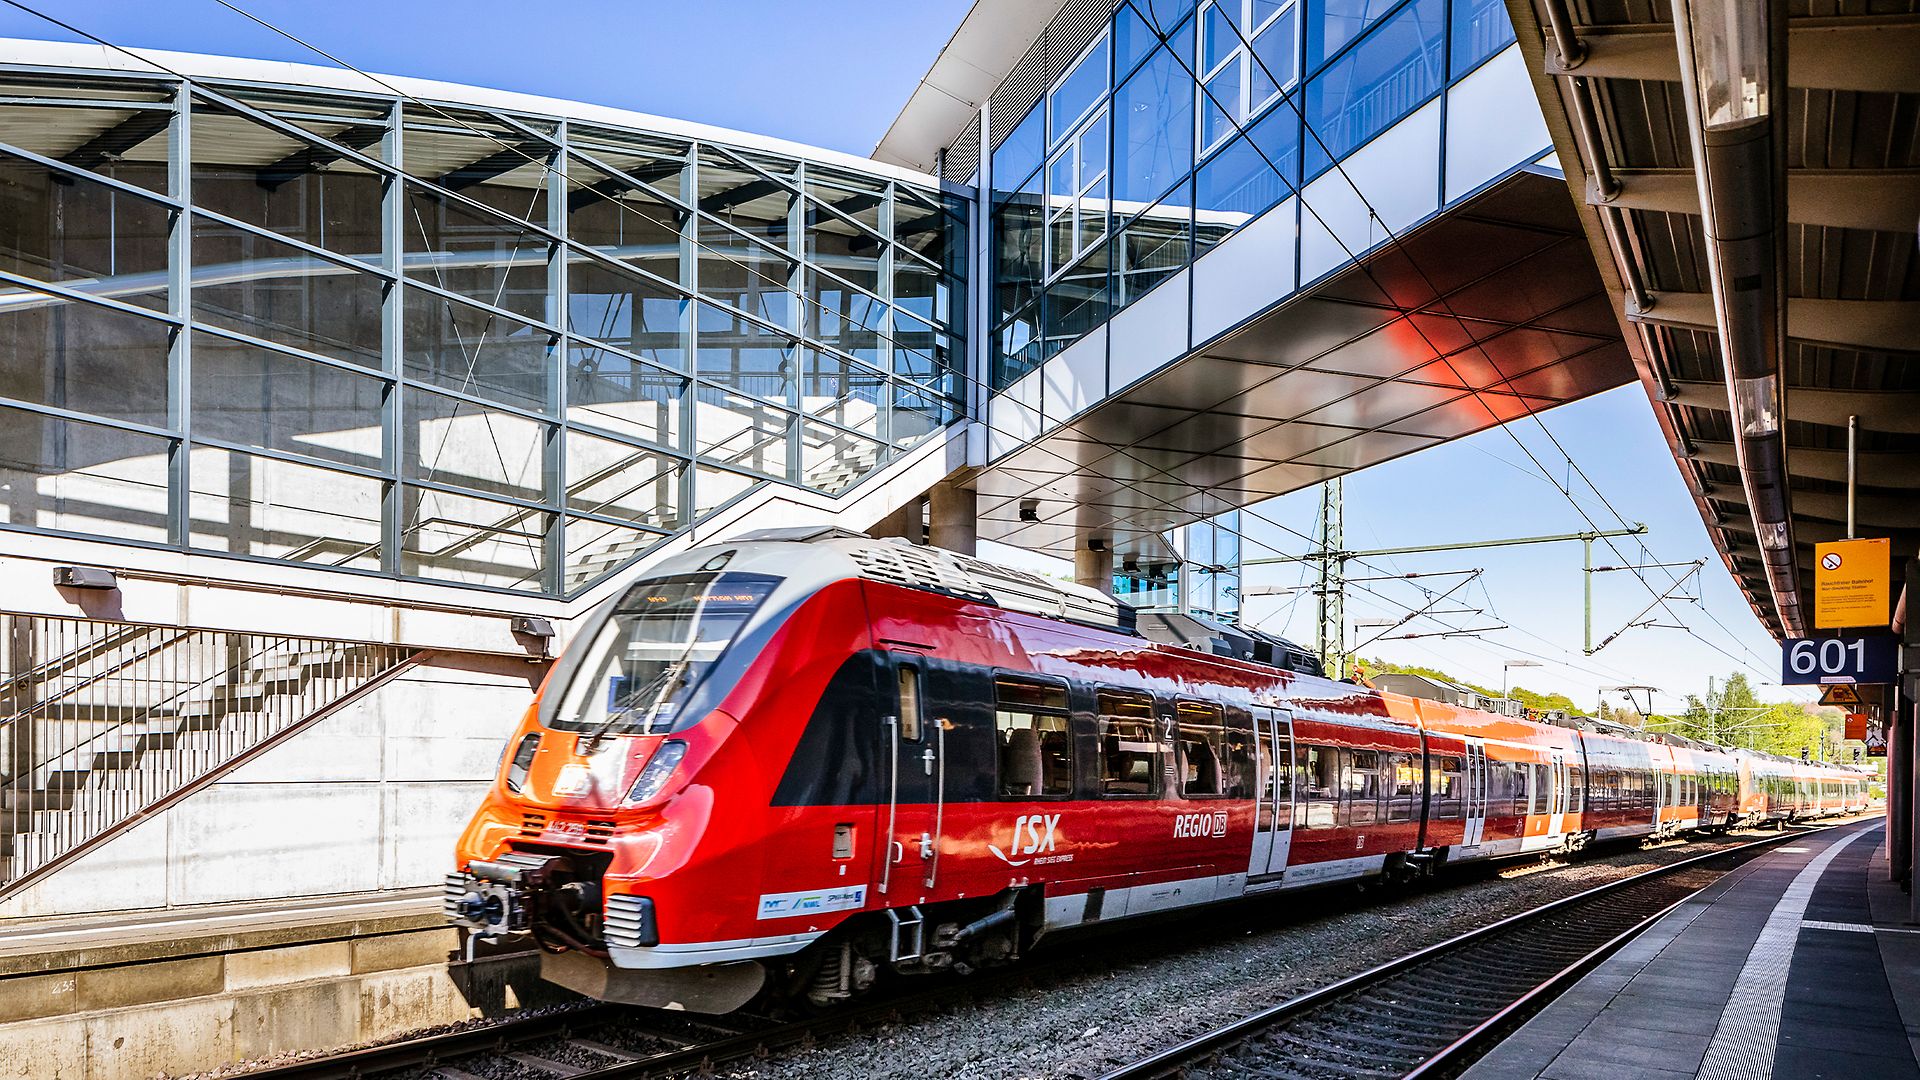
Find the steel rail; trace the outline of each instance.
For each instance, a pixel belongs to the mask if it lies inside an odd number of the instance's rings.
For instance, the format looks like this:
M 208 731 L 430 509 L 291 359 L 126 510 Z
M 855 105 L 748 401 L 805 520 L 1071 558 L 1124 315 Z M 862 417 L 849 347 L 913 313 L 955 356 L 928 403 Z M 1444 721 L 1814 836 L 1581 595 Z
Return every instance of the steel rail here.
M 1719 858 L 1755 856 L 1773 845 L 1837 827 L 1847 822 L 1783 831 L 1781 835 L 1705 853 L 1577 893 L 1464 933 L 1228 1023 L 1101 1075 L 1097 1080 L 1144 1080 L 1185 1075 L 1188 1069 L 1273 1030 L 1425 967 L 1428 963 L 1474 945 L 1483 944 L 1551 918 Z M 1405 1077 L 1431 1077 L 1463 1063 L 1472 1052 L 1482 1048 L 1509 1024 L 1547 1002 L 1699 890 L 1689 895 L 1663 905 L 1512 998 L 1461 1035 L 1449 1039 L 1412 1067 Z

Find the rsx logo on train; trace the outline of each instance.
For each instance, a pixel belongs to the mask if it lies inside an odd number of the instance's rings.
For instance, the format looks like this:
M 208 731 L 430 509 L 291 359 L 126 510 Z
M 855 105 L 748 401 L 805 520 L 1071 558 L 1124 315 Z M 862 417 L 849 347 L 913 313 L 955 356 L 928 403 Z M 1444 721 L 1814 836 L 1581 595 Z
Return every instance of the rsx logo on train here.
M 1041 814 L 1017 816 L 1012 827 L 1012 838 L 1007 851 L 994 844 L 988 844 L 989 851 L 1012 866 L 1022 866 L 1031 863 L 1041 865 L 1072 861 L 1073 854 L 1055 855 L 1055 831 L 1060 819 L 1060 814 L 1041 815 Z M 1015 859 L 1014 855 L 1031 857 Z

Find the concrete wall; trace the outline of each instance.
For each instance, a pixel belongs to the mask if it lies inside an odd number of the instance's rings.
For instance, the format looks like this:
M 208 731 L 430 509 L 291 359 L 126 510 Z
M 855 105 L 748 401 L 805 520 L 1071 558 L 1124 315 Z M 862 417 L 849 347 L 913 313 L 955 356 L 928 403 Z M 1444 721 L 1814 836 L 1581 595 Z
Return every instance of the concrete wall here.
M 526 708 L 544 666 L 509 658 L 470 657 L 416 668 L 164 813 L 0 904 L 0 927 L 8 919 L 436 886 L 451 866 L 453 844 L 494 773 L 507 736 Z
M 157 943 L 30 958 L 34 966 L 0 961 L 0 1080 L 136 1080 L 204 1071 L 294 1051 L 332 1049 L 575 998 L 572 994 L 539 979 L 537 952 L 484 956 L 472 963 L 449 961 L 459 948 L 455 931 L 413 918 L 309 928 L 271 941 L 263 934 L 224 936 L 207 942 Z

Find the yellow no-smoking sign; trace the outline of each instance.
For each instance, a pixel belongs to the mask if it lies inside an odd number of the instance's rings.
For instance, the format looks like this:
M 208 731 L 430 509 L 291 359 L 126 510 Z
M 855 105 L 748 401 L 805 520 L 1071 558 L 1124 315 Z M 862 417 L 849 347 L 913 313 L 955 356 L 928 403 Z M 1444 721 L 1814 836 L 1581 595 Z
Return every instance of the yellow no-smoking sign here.
M 1883 538 L 1838 541 L 1816 545 L 1816 566 L 1814 575 L 1815 625 L 1819 629 L 1882 626 L 1889 622 L 1890 542 Z

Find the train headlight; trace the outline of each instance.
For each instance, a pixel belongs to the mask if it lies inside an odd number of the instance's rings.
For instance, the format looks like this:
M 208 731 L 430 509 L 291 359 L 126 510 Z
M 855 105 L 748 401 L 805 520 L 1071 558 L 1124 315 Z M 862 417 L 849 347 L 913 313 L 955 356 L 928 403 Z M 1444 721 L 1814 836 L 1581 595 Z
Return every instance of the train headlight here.
M 627 801 L 630 806 L 644 803 L 659 795 L 686 754 L 687 744 L 680 741 L 667 741 L 660 745 L 636 779 L 628 794 Z
M 513 753 L 505 779 L 506 785 L 510 792 L 517 794 L 521 792 L 527 779 L 532 762 L 540 742 L 541 737 L 537 732 L 524 736 Z

